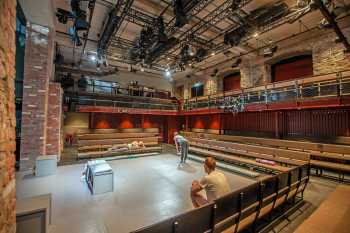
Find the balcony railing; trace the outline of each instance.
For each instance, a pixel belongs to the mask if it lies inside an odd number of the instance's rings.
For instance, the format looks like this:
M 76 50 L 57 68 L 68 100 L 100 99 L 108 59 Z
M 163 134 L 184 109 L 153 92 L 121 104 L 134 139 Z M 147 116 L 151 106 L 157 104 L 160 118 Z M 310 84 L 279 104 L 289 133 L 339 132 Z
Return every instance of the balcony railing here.
M 281 102 L 301 101 L 311 99 L 316 99 L 328 97 L 338 97 L 350 95 L 350 70 L 341 72 L 295 80 L 291 81 L 279 82 L 268 84 L 268 85 L 234 91 L 230 91 L 191 99 L 181 100 L 181 106 L 182 110 L 193 110 L 207 108 L 219 108 L 224 105 L 225 98 L 240 97 L 244 104 L 267 104 Z
M 64 90 L 68 93 L 91 94 L 100 95 L 123 96 L 144 97 L 153 98 L 166 99 L 170 99 L 170 92 L 163 90 L 159 90 L 142 86 L 129 86 L 128 88 L 124 88 L 117 86 L 113 86 L 113 83 L 104 81 L 105 85 L 101 84 L 89 83 L 84 88 L 78 87 L 70 87 Z
M 170 92 L 168 91 L 157 90 L 141 86 L 130 86 L 127 88 L 116 87 L 111 84 L 113 83 L 103 82 L 107 85 L 97 85 L 94 83 L 89 83 L 83 88 L 77 88 L 71 87 L 64 90 L 64 102 L 69 111 L 76 111 L 78 106 L 95 106 L 119 108 L 133 108 L 153 110 L 179 110 L 179 105 L 177 99 L 170 98 Z
M 178 104 L 174 102 L 164 103 L 158 103 L 150 101 L 145 102 L 141 101 L 127 100 L 121 100 L 103 99 L 84 97 L 78 96 L 80 97 L 75 97 L 65 96 L 64 101 L 65 99 L 65 105 L 69 108 L 66 110 L 71 111 L 75 111 L 77 110 L 77 106 L 99 106 L 103 107 L 124 108 L 133 108 L 146 109 L 151 110 L 149 109 L 160 110 L 178 110 Z

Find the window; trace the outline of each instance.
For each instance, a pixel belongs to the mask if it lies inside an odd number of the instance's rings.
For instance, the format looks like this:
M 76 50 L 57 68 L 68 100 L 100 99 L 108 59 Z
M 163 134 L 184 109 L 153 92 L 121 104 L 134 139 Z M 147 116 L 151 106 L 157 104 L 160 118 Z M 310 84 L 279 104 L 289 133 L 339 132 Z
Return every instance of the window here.
M 191 89 L 191 97 L 196 97 L 203 96 L 204 94 L 204 87 L 203 83 L 197 83 L 193 85 Z
M 299 55 L 301 56 L 296 56 L 286 59 L 280 61 L 271 66 L 271 70 L 272 82 L 274 82 L 290 80 L 301 78 L 314 75 L 313 74 L 313 68 L 312 55 Z
M 233 72 L 235 73 L 231 73 L 225 76 L 224 75 L 223 83 L 223 87 L 224 91 L 239 90 L 240 88 L 240 72 Z

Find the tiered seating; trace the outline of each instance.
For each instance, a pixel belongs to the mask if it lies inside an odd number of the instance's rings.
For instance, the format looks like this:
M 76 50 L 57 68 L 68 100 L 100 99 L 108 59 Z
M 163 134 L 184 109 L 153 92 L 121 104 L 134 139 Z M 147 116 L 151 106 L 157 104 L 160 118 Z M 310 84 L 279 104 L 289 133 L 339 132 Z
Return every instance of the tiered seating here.
M 134 231 L 133 233 L 180 233 L 197 232 L 195 233 L 212 232 L 239 232 L 250 227 L 255 227 L 259 221 L 283 204 L 287 202 L 294 203 L 298 194 L 302 196 L 308 182 L 309 168 L 308 164 L 305 165 L 296 167 L 288 172 L 284 172 L 230 193 L 224 196 L 219 198 L 212 203 L 177 216 L 167 219 L 163 221 L 142 229 Z
M 294 167 L 308 163 L 310 157 L 308 152 L 290 151 L 282 149 L 273 148 L 229 142 L 207 139 L 188 137 L 190 145 L 189 151 L 207 156 L 212 156 L 219 160 L 223 160 L 232 163 L 243 164 L 249 166 L 261 168 L 281 172 L 285 172 L 290 170 Z M 276 162 L 274 165 L 267 164 L 259 162 L 255 159 L 267 160 Z
M 262 147 L 269 147 L 279 149 L 284 149 L 284 151 L 290 150 L 294 152 L 290 156 L 296 156 L 299 154 L 296 152 L 306 152 L 310 153 L 311 157 L 310 163 L 312 167 L 314 167 L 322 172 L 322 169 L 330 170 L 338 172 L 343 179 L 345 173 L 350 173 L 350 146 L 344 145 L 299 141 L 272 139 L 264 138 L 250 137 L 227 135 L 201 134 L 190 132 L 185 132 L 186 137 L 197 137 L 234 142 L 242 144 L 258 145 Z M 278 150 L 277 152 L 279 155 L 282 151 Z
M 78 159 L 87 158 L 92 158 L 101 157 L 122 155 L 127 154 L 132 154 L 154 152 L 161 152 L 161 147 L 159 144 L 159 134 L 158 129 L 130 129 L 126 130 L 106 129 L 101 129 L 99 130 L 88 130 L 80 131 L 77 136 L 78 140 Z M 134 141 L 140 141 L 144 142 L 145 148 L 134 149 L 130 150 L 122 151 L 108 151 L 108 149 L 114 146 L 125 146 L 129 143 L 131 143 Z

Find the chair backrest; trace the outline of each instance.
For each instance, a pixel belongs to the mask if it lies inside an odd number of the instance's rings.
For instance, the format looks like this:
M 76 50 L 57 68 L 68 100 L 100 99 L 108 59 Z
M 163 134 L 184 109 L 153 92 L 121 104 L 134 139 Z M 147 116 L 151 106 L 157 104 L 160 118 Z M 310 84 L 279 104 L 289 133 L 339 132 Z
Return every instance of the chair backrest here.
M 265 198 L 270 196 L 275 193 L 276 193 L 277 183 L 277 177 L 275 176 L 273 176 L 261 181 L 262 185 L 262 198 Z
M 256 182 L 242 189 L 241 192 L 243 193 L 242 206 L 241 204 L 242 210 L 243 210 L 250 207 L 250 206 L 259 201 L 260 197 L 260 184 L 257 182 Z
M 287 187 L 289 183 L 289 174 L 290 173 L 284 172 L 282 173 L 281 173 L 277 175 L 278 183 L 278 190 L 279 190 L 283 189 Z
M 310 171 L 310 164 L 304 164 L 304 165 L 300 167 L 300 179 L 305 179 L 303 178 L 309 177 Z
M 241 190 L 237 190 L 237 191 L 232 192 L 215 200 L 216 207 L 215 218 L 214 220 L 215 224 L 220 222 L 227 218 L 232 216 L 240 212 L 241 201 L 242 193 L 241 195 Z
M 163 221 L 144 228 L 138 230 L 132 232 L 134 233 L 186 233 L 193 232 L 200 233 L 209 232 L 212 230 L 213 220 L 213 213 L 214 203 L 209 204 L 192 210 L 174 217 L 172 217 Z
M 293 184 L 299 181 L 300 169 L 300 167 L 297 167 L 291 170 L 290 171 L 290 184 Z

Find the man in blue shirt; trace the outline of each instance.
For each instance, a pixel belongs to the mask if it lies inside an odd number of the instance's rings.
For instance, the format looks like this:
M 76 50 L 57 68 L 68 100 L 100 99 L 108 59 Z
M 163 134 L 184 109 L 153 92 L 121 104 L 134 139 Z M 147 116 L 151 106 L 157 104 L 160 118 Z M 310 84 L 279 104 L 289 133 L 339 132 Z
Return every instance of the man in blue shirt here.
M 182 136 L 177 133 L 179 132 L 175 132 L 174 135 L 174 140 L 177 152 L 179 154 L 181 149 L 181 163 L 185 163 L 187 158 L 188 150 L 188 140 Z

